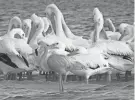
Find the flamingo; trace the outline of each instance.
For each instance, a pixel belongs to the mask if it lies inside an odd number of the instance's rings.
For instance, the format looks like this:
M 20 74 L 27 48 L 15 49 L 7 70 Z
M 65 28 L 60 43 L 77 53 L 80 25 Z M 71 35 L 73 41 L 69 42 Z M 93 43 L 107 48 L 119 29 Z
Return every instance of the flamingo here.
M 90 54 L 90 56 L 82 54 L 80 54 L 72 56 L 67 56 L 58 54 L 55 52 L 51 53 L 47 58 L 46 62 L 50 71 L 50 69 L 56 72 L 60 75 L 59 84 L 59 88 L 60 92 L 63 92 L 63 88 L 62 75 L 64 75 L 69 72 L 71 72 L 77 75 L 81 76 L 85 76 L 86 78 L 87 84 L 88 82 L 89 77 L 98 73 L 103 73 L 109 70 L 110 68 L 109 66 L 108 68 L 108 63 L 97 53 L 95 53 L 95 55 L 94 54 Z M 44 59 L 45 60 L 48 52 L 48 49 L 54 49 L 58 48 L 58 44 L 60 43 L 49 44 L 51 43 L 47 41 L 43 41 L 41 39 L 38 43 L 38 45 L 41 45 L 44 49 L 44 54 L 42 56 L 44 55 L 44 58 L 43 57 L 42 60 Z M 93 57 L 95 57 L 95 56 L 100 58 L 101 58 L 103 59 L 97 60 L 93 60 L 92 56 Z M 44 67 L 46 67 L 45 65 Z M 96 64 L 97 63 L 99 64 Z

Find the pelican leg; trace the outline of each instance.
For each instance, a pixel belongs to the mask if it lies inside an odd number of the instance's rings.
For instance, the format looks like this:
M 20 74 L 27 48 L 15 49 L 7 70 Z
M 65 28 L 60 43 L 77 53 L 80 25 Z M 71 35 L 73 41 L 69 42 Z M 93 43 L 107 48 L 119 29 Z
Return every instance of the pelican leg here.
M 89 84 L 89 76 L 86 76 L 86 84 Z
M 11 80 L 16 80 L 16 75 L 17 74 L 13 73 L 12 72 L 11 77 L 12 75 Z
M 20 82 L 22 79 L 22 72 L 20 72 L 19 74 L 18 72 L 19 80 Z
M 8 80 L 9 80 L 10 76 L 10 74 L 8 72 L 5 76 L 5 79 Z
M 45 72 L 45 78 L 47 82 L 47 74 L 49 73 Z
M 68 72 L 67 74 L 66 72 L 64 79 L 65 84 L 67 81 Z
M 42 75 L 42 71 L 39 71 L 39 75 Z
M 32 72 L 27 72 L 27 80 L 32 80 Z
M 64 92 L 63 84 L 62 75 L 61 73 L 59 76 L 59 90 L 60 92 Z
M 107 77 L 108 75 L 107 79 L 107 82 L 111 82 L 111 74 L 112 74 L 110 70 L 107 74 L 108 74 Z
M 97 74 L 96 77 L 96 81 L 100 81 L 102 76 L 101 74 Z
M 116 73 L 117 82 L 118 81 L 120 81 L 120 73 Z
M 129 79 L 129 77 L 128 77 L 131 73 L 131 71 L 126 71 L 125 76 L 125 81 L 128 81 Z

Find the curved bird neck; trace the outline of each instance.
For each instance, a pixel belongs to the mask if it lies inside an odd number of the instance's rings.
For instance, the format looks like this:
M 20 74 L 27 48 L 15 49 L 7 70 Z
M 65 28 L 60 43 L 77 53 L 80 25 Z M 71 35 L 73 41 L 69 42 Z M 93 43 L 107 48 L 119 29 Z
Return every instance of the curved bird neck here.
M 52 27 L 57 37 L 58 36 L 62 38 L 66 38 L 64 31 L 62 26 L 61 17 L 62 16 L 60 11 L 58 11 L 60 10 L 55 8 L 50 10 L 52 10 L 52 12 L 50 16 L 50 20 L 52 24 Z

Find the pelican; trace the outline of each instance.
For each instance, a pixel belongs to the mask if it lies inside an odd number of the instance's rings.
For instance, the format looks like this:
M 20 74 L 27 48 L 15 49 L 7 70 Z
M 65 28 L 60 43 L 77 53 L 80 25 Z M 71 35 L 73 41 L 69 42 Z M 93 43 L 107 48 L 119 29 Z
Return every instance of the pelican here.
M 106 27 L 107 25 L 110 30 L 109 31 L 105 31 L 104 27 L 103 30 L 107 36 L 109 40 L 110 39 L 115 40 L 120 40 L 118 39 L 122 36 L 121 35 L 118 31 L 117 33 L 115 27 L 113 24 L 112 20 L 108 18 L 106 20 Z
M 26 19 L 24 20 L 23 20 L 22 24 L 22 28 L 25 34 L 25 37 L 27 43 L 30 33 L 31 29 L 31 19 Z
M 50 24 L 50 20 L 46 17 L 42 17 L 43 21 L 44 21 L 44 25 L 43 36 L 46 36 L 48 34 L 47 31 L 49 28 Z
M 64 20 L 63 14 L 62 13 L 55 4 L 51 4 L 47 6 L 45 12 L 47 16 L 48 20 L 49 18 L 52 24 L 52 29 L 53 29 L 56 36 L 60 37 L 60 39 L 64 39 L 63 43 L 64 42 L 65 42 L 66 39 L 68 41 L 77 48 L 78 46 L 81 47 L 88 48 L 90 44 L 89 45 L 89 40 L 88 42 L 85 38 L 84 40 L 81 36 L 75 36 L 70 30 L 67 26 Z
M 59 86 L 60 92 L 63 92 L 63 88 L 62 75 L 66 75 L 66 73 L 71 72 L 77 75 L 81 76 L 85 76 L 86 78 L 87 84 L 88 82 L 89 77 L 98 73 L 104 73 L 110 69 L 110 67 L 109 67 L 107 62 L 101 57 L 103 56 L 98 55 L 96 52 L 94 56 L 92 55 L 94 54 L 90 54 L 90 56 L 82 54 L 81 54 L 70 56 L 61 55 L 53 52 L 53 53 L 50 54 L 47 58 L 46 62 L 48 66 L 49 70 L 52 70 L 56 72 L 60 75 Z M 50 42 L 46 41 L 46 42 L 41 40 L 37 43 L 40 45 L 44 47 L 44 54 L 42 55 L 45 55 L 43 59 L 42 57 L 42 61 L 44 58 L 44 60 L 46 59 L 45 56 L 47 56 L 48 50 L 49 49 L 56 49 L 59 43 L 57 43 L 51 44 Z M 101 58 L 100 61 L 98 60 L 93 60 L 92 56 L 93 58 L 95 56 Z M 98 61 L 98 64 L 95 63 L 97 63 Z
M 32 27 L 30 35 L 28 40 L 28 44 L 29 42 L 32 47 L 33 44 L 33 48 L 36 49 L 38 47 L 37 42 L 37 41 L 41 39 L 46 40 L 48 39 L 46 38 L 51 38 L 51 41 L 49 42 L 56 42 L 57 41 L 62 42 L 65 47 L 64 49 L 63 47 L 64 52 L 66 47 L 66 50 L 72 51 L 78 49 L 72 44 L 73 43 L 66 38 L 63 38 L 56 35 L 52 32 L 52 33 L 45 36 L 45 37 L 42 35 L 45 28 L 44 27 L 44 22 L 41 17 L 39 17 L 34 14 L 33 13 L 31 20 L 32 18 Z M 40 26 L 38 28 L 34 26 Z
M 11 20 L 10 20 L 7 33 L 8 33 L 14 28 L 22 28 L 22 24 L 21 19 L 17 16 L 13 16 L 15 17 L 11 18 Z
M 101 16 L 95 16 L 94 15 L 95 19 L 94 17 L 95 21 L 94 20 L 95 24 L 95 28 L 96 30 L 94 34 L 94 46 L 95 46 L 99 49 L 105 53 L 110 55 L 107 59 L 112 59 L 113 57 L 119 61 L 119 57 L 121 58 L 120 60 L 122 61 L 125 63 L 121 63 L 121 66 L 115 66 L 115 65 L 113 66 L 111 62 L 108 60 L 108 63 L 116 69 L 119 70 L 126 71 L 122 69 L 126 69 L 131 70 L 133 68 L 133 61 L 131 60 L 133 55 L 133 52 L 127 43 L 122 41 L 106 40 L 101 40 L 99 39 L 99 35 L 102 29 L 101 26 L 103 26 L 103 17 Z M 100 13 L 100 11 L 98 9 L 99 8 L 95 8 L 97 9 L 97 14 L 98 15 L 98 13 Z M 110 61 L 115 61 L 113 62 L 115 63 L 119 63 L 117 62 L 115 62 L 116 60 L 112 60 Z M 125 65 L 130 65 L 129 67 Z M 114 56 L 110 56 L 113 55 L 115 55 L 115 57 Z M 131 65 L 132 67 L 130 67 Z M 125 68 L 126 67 L 128 68 Z
M 125 41 L 132 42 L 130 41 L 134 40 L 134 26 L 133 25 L 125 24 L 124 23 L 122 24 L 121 23 L 119 27 L 121 28 L 119 29 L 122 35 L 121 36 L 119 39 L 121 41 Z M 122 31 L 122 26 L 124 27 Z M 125 28 L 124 26 L 125 25 Z
M 31 70 L 34 67 L 30 66 L 29 65 L 28 61 L 21 55 L 25 55 L 23 56 L 33 53 L 33 51 L 31 47 L 27 44 L 26 43 L 23 39 L 19 39 L 15 38 L 14 37 L 13 35 L 18 34 L 23 37 L 24 37 L 24 32 L 19 28 L 20 29 L 16 28 L 14 29 L 12 29 L 11 32 L 10 31 L 7 36 L 7 34 L 5 34 L 6 36 L 1 37 L 0 44 L 0 58 L 1 68 L 4 74 L 7 74 L 7 72 L 11 72 L 15 73 L 19 72 L 23 70 Z M 18 68 L 22 69 L 22 70 L 18 70 Z M 8 35 L 10 34 L 12 35 Z
M 14 28 L 16 29 L 12 29 L 11 31 L 4 35 L 0 37 L 0 41 L 1 40 L 5 38 L 16 38 L 15 35 L 19 35 L 19 38 L 24 38 L 25 36 L 25 34 L 22 29 L 18 28 Z

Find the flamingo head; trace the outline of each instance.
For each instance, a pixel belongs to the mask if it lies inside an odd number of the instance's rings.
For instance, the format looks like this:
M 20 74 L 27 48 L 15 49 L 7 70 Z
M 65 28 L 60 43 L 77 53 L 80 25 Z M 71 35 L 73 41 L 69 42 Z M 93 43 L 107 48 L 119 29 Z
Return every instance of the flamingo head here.
M 26 38 L 28 36 L 31 30 L 31 19 L 25 19 L 24 21 L 23 19 L 22 28 L 23 30 L 26 35 Z

